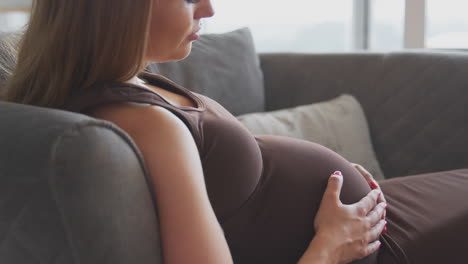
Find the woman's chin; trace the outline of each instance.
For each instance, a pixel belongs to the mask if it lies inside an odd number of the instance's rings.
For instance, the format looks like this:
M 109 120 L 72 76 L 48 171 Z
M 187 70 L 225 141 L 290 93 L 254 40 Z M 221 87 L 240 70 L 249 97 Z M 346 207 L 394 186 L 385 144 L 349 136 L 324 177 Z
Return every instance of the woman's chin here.
M 163 57 L 164 56 L 153 56 L 147 57 L 147 61 L 153 61 L 151 62 L 161 63 L 173 61 L 178 61 L 182 60 L 186 58 L 190 55 L 192 46 L 191 43 L 189 43 L 186 48 L 173 53 L 172 55 L 168 56 L 167 55 Z
M 192 42 L 189 42 L 185 51 L 183 52 L 182 53 L 180 58 L 178 59 L 174 59 L 177 60 L 182 60 L 186 58 L 190 55 L 192 48 Z
M 190 54 L 190 51 L 188 52 L 183 56 L 177 59 L 172 60 L 174 61 L 178 61 L 186 59 Z

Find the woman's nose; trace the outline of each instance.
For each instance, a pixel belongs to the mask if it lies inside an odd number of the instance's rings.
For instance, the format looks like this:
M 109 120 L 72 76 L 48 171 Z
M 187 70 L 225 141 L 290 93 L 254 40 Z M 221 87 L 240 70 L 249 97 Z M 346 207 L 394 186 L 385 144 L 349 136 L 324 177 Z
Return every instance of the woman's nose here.
M 195 18 L 198 19 L 203 18 L 210 17 L 214 16 L 215 12 L 211 2 L 211 0 L 203 0 L 198 4 L 197 9 L 198 16 L 197 14 Z

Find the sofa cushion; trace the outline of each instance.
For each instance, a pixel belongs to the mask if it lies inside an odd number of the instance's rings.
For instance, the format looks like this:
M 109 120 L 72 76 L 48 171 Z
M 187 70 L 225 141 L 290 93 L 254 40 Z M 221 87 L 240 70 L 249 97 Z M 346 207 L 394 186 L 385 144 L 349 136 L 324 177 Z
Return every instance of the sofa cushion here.
M 238 116 L 238 118 L 253 134 L 265 134 L 287 136 L 311 141 L 326 146 L 352 162 L 360 164 L 366 168 L 378 180 L 384 179 L 383 173 L 380 167 L 371 143 L 367 121 L 363 111 L 358 101 L 352 95 L 342 95 L 334 99 L 328 101 L 286 109 L 262 113 L 255 113 Z
M 202 35 L 198 41 L 193 42 L 192 52 L 185 60 L 162 63 L 154 63 L 149 66 L 149 71 L 161 74 L 193 91 L 207 96 L 218 102 L 235 115 L 243 114 L 251 112 L 264 111 L 264 95 L 263 76 L 250 31 L 247 27 L 229 33 L 219 34 L 208 34 Z

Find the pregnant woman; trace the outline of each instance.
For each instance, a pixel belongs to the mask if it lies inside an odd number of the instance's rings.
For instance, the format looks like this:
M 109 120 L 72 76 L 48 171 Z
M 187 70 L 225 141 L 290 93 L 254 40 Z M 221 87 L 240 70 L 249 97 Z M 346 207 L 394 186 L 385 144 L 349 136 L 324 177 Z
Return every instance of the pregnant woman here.
M 252 135 L 226 110 L 210 98 L 194 93 L 162 76 L 142 71 L 150 61 L 162 62 L 182 59 L 189 55 L 201 19 L 212 16 L 214 12 L 209 0 L 35 0 L 30 23 L 21 41 L 16 69 L 9 80 L 6 98 L 10 101 L 78 112 L 113 122 L 129 134 L 141 150 L 150 174 L 159 212 L 164 263 L 216 264 L 233 263 L 247 264 L 330 263 L 467 263 L 468 247 L 468 170 L 394 179 L 381 182 L 381 188 L 362 167 L 352 165 L 339 155 L 317 144 L 283 137 Z

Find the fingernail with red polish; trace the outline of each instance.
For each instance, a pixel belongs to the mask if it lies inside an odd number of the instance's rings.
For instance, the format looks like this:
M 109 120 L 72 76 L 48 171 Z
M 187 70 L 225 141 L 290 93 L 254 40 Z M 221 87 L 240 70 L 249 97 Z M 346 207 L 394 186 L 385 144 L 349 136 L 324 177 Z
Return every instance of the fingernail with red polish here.
M 384 226 L 384 228 L 382 232 L 382 235 L 387 233 L 388 232 L 387 227 L 387 221 Z
M 373 180 L 369 182 L 370 185 L 372 189 L 377 189 L 378 187 L 376 183 L 375 184 L 375 180 L 374 182 Z
M 342 176 L 341 172 L 340 171 L 336 171 L 332 174 L 335 175 Z

